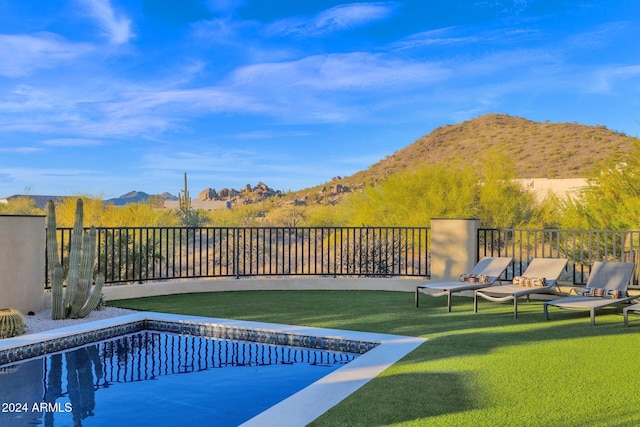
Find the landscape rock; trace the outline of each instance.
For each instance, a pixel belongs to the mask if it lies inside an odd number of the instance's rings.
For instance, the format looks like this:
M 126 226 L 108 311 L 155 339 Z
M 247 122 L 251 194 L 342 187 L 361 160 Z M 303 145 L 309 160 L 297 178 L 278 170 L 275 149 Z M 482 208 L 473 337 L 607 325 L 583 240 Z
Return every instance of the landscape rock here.
M 201 191 L 197 197 L 197 200 L 200 200 L 204 201 L 209 200 L 218 200 L 218 195 L 215 189 L 211 188 L 207 188 L 207 189 Z

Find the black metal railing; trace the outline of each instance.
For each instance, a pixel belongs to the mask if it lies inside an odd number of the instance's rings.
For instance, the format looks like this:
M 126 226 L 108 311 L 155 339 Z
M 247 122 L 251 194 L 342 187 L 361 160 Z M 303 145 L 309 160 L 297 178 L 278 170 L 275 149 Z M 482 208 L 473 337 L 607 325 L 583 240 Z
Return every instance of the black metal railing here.
M 107 284 L 131 283 L 190 278 L 307 276 L 330 277 L 428 277 L 430 273 L 430 229 L 426 227 L 122 227 L 118 228 L 97 228 L 97 269 L 105 274 Z M 530 260 L 537 257 L 565 258 L 569 261 L 564 279 L 579 285 L 586 283 L 593 261 L 618 261 L 640 263 L 640 230 L 481 229 L 477 230 L 478 258 L 485 256 L 512 256 L 514 260 L 502 279 L 509 280 L 524 271 Z M 58 228 L 60 255 L 65 266 L 68 256 L 71 228 Z M 640 286 L 640 275 L 637 270 L 633 275 L 632 286 Z
M 567 266 L 565 279 L 579 285 L 586 284 L 593 261 L 604 261 L 633 262 L 638 265 L 640 253 L 640 230 L 571 230 L 549 229 L 478 229 L 478 258 L 485 256 L 513 256 L 514 262 L 505 274 L 504 279 L 509 280 L 524 271 L 529 261 L 533 258 L 566 258 L 570 261 Z M 639 286 L 639 276 L 637 268 L 632 278 L 632 286 Z
M 354 276 L 358 277 L 429 276 L 429 227 L 191 227 L 120 227 L 116 228 L 97 228 L 97 269 L 104 273 L 108 284 L 129 283 L 188 278 L 274 276 Z M 68 256 L 72 228 L 59 228 L 58 233 L 60 255 L 64 267 Z

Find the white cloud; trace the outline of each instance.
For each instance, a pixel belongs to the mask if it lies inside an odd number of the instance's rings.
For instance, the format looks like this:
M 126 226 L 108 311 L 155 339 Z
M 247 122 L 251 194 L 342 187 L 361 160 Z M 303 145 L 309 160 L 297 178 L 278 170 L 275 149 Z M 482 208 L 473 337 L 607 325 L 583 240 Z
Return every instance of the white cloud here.
M 49 139 L 42 141 L 43 145 L 55 147 L 93 147 L 98 146 L 104 144 L 104 141 L 99 140 L 95 139 L 77 138 L 57 138 L 53 139 Z
M 490 45 L 499 45 L 502 51 L 506 45 L 516 46 L 523 43 L 539 40 L 542 36 L 541 31 L 525 27 L 513 28 L 488 29 L 469 27 L 454 26 L 420 32 L 408 36 L 389 45 L 389 50 L 401 50 L 427 48 L 443 48 L 452 49 L 457 47 L 467 49 L 473 49 L 479 45 L 486 47 Z M 451 55 L 450 50 L 447 54 Z
M 157 90 L 134 91 L 121 94 L 118 100 L 102 104 L 99 109 L 111 119 L 126 120 L 143 116 L 155 117 L 159 118 L 163 117 L 173 121 L 179 121 L 183 117 L 213 112 L 224 113 L 234 112 L 250 113 L 263 112 L 270 109 L 265 105 L 261 105 L 260 100 L 226 88 L 216 87 L 203 87 L 194 89 Z
M 240 68 L 233 74 L 232 79 L 237 86 L 263 87 L 292 88 L 298 91 L 302 88 L 322 90 L 332 90 L 384 88 L 391 86 L 408 86 L 414 84 L 424 85 L 440 80 L 448 74 L 447 70 L 438 64 L 424 61 L 409 61 L 380 54 L 358 52 L 354 53 L 310 56 L 296 61 L 258 64 Z
M 232 135 L 233 138 L 238 139 L 264 139 L 285 138 L 289 138 L 304 137 L 312 135 L 312 133 L 307 131 L 283 131 L 279 132 L 271 131 L 259 130 L 257 131 L 249 132 Z
M 109 0 L 81 0 L 88 10 L 90 15 L 96 20 L 103 31 L 113 44 L 120 44 L 127 43 L 134 35 L 131 26 L 131 20 L 125 15 L 117 13 L 112 6 Z
M 306 37 L 315 37 L 365 26 L 371 23 L 383 20 L 388 18 L 393 14 L 400 4 L 396 2 L 375 2 L 371 3 L 356 3 L 337 6 L 323 11 L 310 18 L 306 17 L 297 17 L 289 18 L 277 21 L 270 25 L 267 32 L 274 35 L 285 36 L 295 35 Z
M 640 80 L 640 65 L 633 65 L 631 66 L 606 66 L 596 69 L 586 80 L 582 80 L 585 84 L 585 90 L 594 93 L 611 93 L 615 87 L 625 84 L 628 79 L 635 79 Z M 627 96 L 631 96 L 633 92 L 632 88 L 636 88 L 635 93 L 640 89 L 640 82 L 637 81 L 635 85 L 627 85 Z
M 215 85 L 191 89 L 167 89 L 151 84 L 144 90 L 124 86 L 115 91 L 92 98 L 85 98 L 70 94 L 69 100 L 65 101 L 29 87 L 20 88 L 20 96 L 0 103 L 0 110 L 16 112 L 30 108 L 32 112 L 41 112 L 19 120 L 0 120 L 0 129 L 6 131 L 41 132 L 53 135 L 65 135 L 62 139 L 50 138 L 57 144 L 81 144 L 107 136 L 139 136 L 169 131 L 185 131 L 195 118 L 215 114 L 227 114 L 269 116 L 291 123 L 313 123 L 344 122 L 362 113 L 359 109 L 370 96 L 371 89 L 384 91 L 417 89 L 434 84 L 447 78 L 451 71 L 440 65 L 426 62 L 408 61 L 381 54 L 354 53 L 309 57 L 296 61 L 258 64 L 240 68 L 227 79 Z M 245 134 L 243 138 L 259 138 L 263 134 Z M 74 142 L 67 137 L 76 137 L 81 139 Z
M 606 47 L 622 35 L 629 32 L 632 27 L 637 24 L 623 21 L 614 21 L 591 28 L 583 32 L 574 34 L 567 38 L 565 43 L 567 47 L 578 52 Z
M 93 49 L 89 45 L 81 43 L 70 43 L 54 33 L 41 32 L 28 35 L 24 34 L 12 35 L 0 35 L 0 76 L 15 78 L 26 76 L 38 69 L 52 68 L 63 62 L 69 62 Z
M 4 148 L 0 147 L 0 152 L 8 153 L 27 154 L 43 151 L 43 149 L 42 148 L 34 147 L 16 147 Z
M 484 37 L 478 34 L 468 35 L 454 35 L 455 28 L 451 27 L 434 30 L 430 30 L 412 35 L 392 44 L 391 48 L 399 50 L 406 49 L 411 49 L 425 47 L 457 45 L 471 43 L 476 43 L 484 41 Z
M 53 94 L 25 84 L 22 84 L 9 91 L 4 99 L 0 99 L 0 112 L 7 114 L 16 113 L 23 113 L 32 114 L 36 112 L 58 110 L 66 109 L 73 102 L 61 98 Z

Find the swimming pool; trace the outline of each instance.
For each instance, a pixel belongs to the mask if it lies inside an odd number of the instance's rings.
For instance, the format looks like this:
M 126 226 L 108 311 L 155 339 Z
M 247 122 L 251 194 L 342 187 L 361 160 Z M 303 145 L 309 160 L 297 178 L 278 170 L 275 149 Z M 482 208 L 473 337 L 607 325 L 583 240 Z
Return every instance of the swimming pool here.
M 0 426 L 49 424 L 59 426 L 73 425 L 96 426 L 131 425 L 174 426 L 183 424 L 187 410 L 190 425 L 237 426 L 331 372 L 355 359 L 358 355 L 323 350 L 173 334 L 145 330 L 135 333 L 7 366 L 5 373 L 0 375 L 0 395 L 3 401 L 0 413 Z M 40 391 L 40 399 L 32 402 L 25 398 L 17 385 Z
M 421 338 L 273 324 L 173 315 L 158 313 L 137 313 L 129 315 L 98 321 L 42 333 L 0 340 L 0 365 L 10 364 L 32 357 L 63 351 L 67 349 L 146 330 L 159 331 L 199 337 L 229 339 L 299 347 L 333 351 L 360 353 L 359 357 L 290 396 L 276 403 L 243 424 L 247 426 L 282 426 L 307 424 L 425 341 Z M 24 400 L 28 403 L 40 403 L 43 399 L 31 390 L 24 389 Z M 190 399 L 185 399 L 183 408 L 179 411 L 182 417 L 187 417 L 198 408 L 189 407 Z M 123 405 L 122 399 L 110 405 Z M 161 409 L 161 405 L 157 405 L 153 410 Z M 246 399 L 246 404 L 251 404 L 251 399 Z M 65 410 L 64 405 L 55 409 Z M 180 356 L 189 354 L 181 351 Z

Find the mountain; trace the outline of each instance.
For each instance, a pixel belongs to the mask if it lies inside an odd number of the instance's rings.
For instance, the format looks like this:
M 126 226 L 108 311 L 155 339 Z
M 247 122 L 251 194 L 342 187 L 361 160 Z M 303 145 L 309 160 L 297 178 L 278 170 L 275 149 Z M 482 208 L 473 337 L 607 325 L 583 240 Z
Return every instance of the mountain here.
M 334 202 L 355 189 L 378 182 L 390 174 L 413 169 L 419 166 L 453 161 L 479 168 L 483 152 L 493 148 L 509 154 L 514 163 L 516 178 L 583 178 L 592 176 L 602 160 L 631 151 L 640 140 L 601 126 L 592 126 L 570 123 L 535 122 L 524 118 L 500 114 L 488 114 L 458 124 L 442 126 L 367 168 L 350 176 L 333 178 L 331 182 L 295 192 L 295 200 L 314 200 Z
M 110 204 L 117 206 L 123 206 L 127 204 L 134 203 L 143 202 L 147 200 L 152 197 L 161 199 L 162 200 L 177 200 L 178 198 L 174 196 L 167 192 L 163 193 L 159 195 L 150 195 L 144 192 L 138 191 L 131 191 L 117 198 L 113 198 L 104 200 L 105 203 Z
M 483 151 L 495 147 L 510 155 L 514 162 L 517 178 L 578 178 L 592 175 L 599 162 L 609 157 L 629 152 L 640 140 L 615 131 L 610 130 L 603 126 L 591 126 L 569 123 L 534 122 L 523 118 L 499 114 L 488 114 L 462 123 L 440 127 L 406 147 L 387 157 L 364 171 L 356 173 L 350 179 L 376 180 L 395 171 L 412 167 L 420 163 L 434 164 L 453 160 L 479 167 Z

